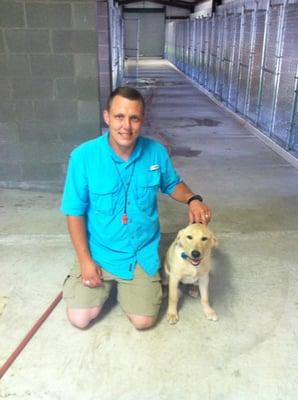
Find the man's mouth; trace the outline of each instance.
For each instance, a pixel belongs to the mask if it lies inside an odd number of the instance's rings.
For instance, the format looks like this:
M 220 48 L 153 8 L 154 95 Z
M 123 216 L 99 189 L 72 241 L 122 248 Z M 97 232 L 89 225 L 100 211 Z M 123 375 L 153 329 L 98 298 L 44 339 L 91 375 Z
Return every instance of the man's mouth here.
M 133 135 L 132 134 L 131 132 L 122 132 L 124 133 L 120 132 L 119 133 L 121 137 L 125 137 L 129 138 Z

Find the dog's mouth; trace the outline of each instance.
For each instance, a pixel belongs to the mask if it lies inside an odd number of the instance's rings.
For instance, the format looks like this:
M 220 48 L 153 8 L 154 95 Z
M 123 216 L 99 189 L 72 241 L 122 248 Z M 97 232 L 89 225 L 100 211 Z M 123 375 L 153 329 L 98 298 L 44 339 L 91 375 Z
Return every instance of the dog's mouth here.
M 183 253 L 182 251 L 181 256 L 184 260 L 188 260 L 193 266 L 197 266 L 201 263 L 201 259 L 199 258 L 193 258 L 188 255 L 184 252 Z
M 197 266 L 200 264 L 201 260 L 199 259 L 195 259 L 189 258 L 190 261 L 192 265 Z

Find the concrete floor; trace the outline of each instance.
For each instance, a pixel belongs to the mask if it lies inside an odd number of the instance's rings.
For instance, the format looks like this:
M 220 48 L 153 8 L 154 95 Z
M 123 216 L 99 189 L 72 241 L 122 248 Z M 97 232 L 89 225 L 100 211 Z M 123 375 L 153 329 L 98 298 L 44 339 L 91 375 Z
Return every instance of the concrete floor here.
M 215 104 L 165 61 L 141 61 L 139 85 L 145 93 L 148 103 L 147 118 L 144 133 L 160 139 L 169 145 L 176 166 L 185 181 L 197 192 L 202 194 L 214 215 L 211 226 L 218 236 L 220 245 L 215 255 L 215 269 L 211 283 L 211 300 L 220 317 L 216 323 L 205 320 L 198 299 L 182 296 L 180 304 L 180 322 L 172 327 L 166 321 L 164 304 L 159 323 L 154 329 L 144 332 L 134 330 L 112 297 L 102 318 L 86 331 L 75 330 L 66 320 L 64 302 L 60 303 L 4 376 L 0 383 L 0 398 L 18 399 L 79 400 L 135 400 L 208 400 L 295 400 L 298 395 L 298 283 L 297 272 L 298 250 L 298 170 L 269 148 L 240 121 Z M 66 230 L 64 217 L 59 214 L 60 195 L 12 190 L 1 190 L 1 218 L 0 343 L 0 364 L 2 364 L 61 289 L 61 284 L 73 259 L 73 252 Z M 187 224 L 186 207 L 162 196 L 159 203 L 163 236 L 161 253 L 180 228 Z

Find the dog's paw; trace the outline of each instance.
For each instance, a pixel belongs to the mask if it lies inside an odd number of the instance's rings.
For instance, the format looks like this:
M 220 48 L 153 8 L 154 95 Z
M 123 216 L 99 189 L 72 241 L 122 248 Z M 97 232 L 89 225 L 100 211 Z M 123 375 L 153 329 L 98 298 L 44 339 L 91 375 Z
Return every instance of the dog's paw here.
M 167 313 L 167 321 L 172 325 L 177 323 L 179 319 L 178 314 Z
M 210 308 L 211 309 L 205 310 L 204 311 L 206 316 L 208 320 L 216 321 L 218 320 L 218 316 L 216 312 L 214 311 L 216 310 L 214 310 Z

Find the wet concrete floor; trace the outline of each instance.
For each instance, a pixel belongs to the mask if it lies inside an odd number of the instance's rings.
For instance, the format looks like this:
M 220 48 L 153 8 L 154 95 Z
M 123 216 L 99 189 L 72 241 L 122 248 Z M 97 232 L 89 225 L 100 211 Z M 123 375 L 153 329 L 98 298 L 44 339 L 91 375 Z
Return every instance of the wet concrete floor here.
M 74 328 L 67 322 L 64 302 L 59 304 L 0 382 L 0 398 L 62 400 L 85 399 L 120 400 L 206 400 L 295 400 L 298 392 L 298 283 L 297 272 L 298 250 L 298 170 L 267 146 L 240 121 L 214 103 L 168 63 L 161 60 L 146 60 L 140 62 L 140 75 L 137 83 L 129 73 L 126 77 L 127 82 L 138 86 L 148 100 L 144 134 L 160 140 L 168 147 L 177 170 L 194 192 L 200 193 L 214 212 L 211 227 L 219 238 L 219 247 L 215 254 L 215 267 L 211 282 L 211 301 L 219 316 L 219 322 L 210 322 L 204 317 L 198 300 L 182 295 L 180 303 L 180 322 L 174 327 L 166 322 L 164 303 L 159 322 L 155 328 L 145 332 L 136 332 L 112 297 L 107 305 L 103 316 L 84 332 Z M 1 204 L 0 355 L 1 365 L 57 294 L 74 256 L 66 230 L 64 218 L 59 212 L 60 194 L 0 190 Z M 162 254 L 179 229 L 187 224 L 187 207 L 161 195 L 159 203 L 161 225 L 163 234 L 161 249 Z

